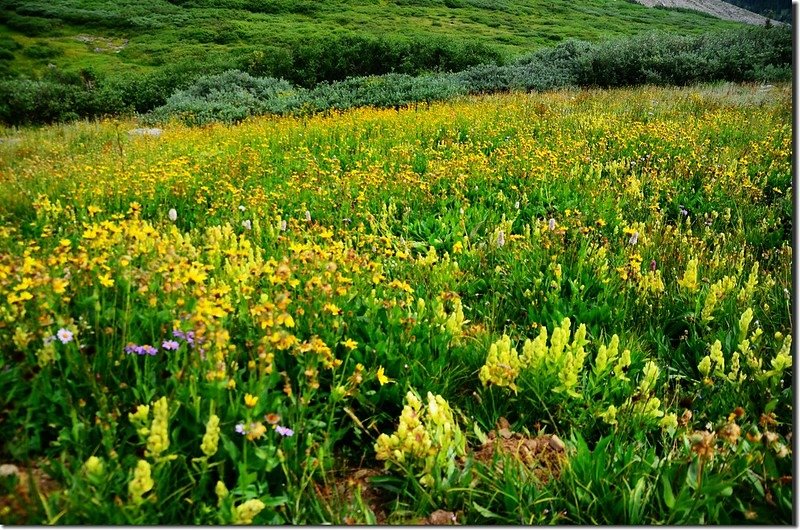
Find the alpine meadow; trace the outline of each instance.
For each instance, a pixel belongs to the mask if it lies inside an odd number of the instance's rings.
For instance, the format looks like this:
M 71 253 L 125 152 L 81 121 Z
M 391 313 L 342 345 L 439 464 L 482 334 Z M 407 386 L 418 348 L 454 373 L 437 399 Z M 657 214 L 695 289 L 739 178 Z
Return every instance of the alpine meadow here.
M 735 15 L 745 7 L 769 18 L 759 27 L 681 7 L 648 7 L 632 0 L 0 0 L 0 524 L 123 525 L 451 525 L 607 525 L 796 524 L 794 501 L 792 18 L 788 1 L 715 2 Z

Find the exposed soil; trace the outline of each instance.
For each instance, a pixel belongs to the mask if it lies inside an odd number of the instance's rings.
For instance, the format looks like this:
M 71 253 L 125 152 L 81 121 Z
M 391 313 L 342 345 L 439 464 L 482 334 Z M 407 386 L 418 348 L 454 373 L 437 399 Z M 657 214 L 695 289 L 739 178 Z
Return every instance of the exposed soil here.
M 531 470 L 537 479 L 545 484 L 551 478 L 559 475 L 563 462 L 566 457 L 565 444 L 555 435 L 540 435 L 533 437 L 510 431 L 508 421 L 501 417 L 496 430 L 489 433 L 486 441 L 481 448 L 474 453 L 475 460 L 485 463 L 493 463 L 497 468 L 502 469 L 503 461 L 497 456 L 509 456 L 515 458 Z
M 38 509 L 38 495 L 46 496 L 59 488 L 59 484 L 38 467 L 22 468 L 12 464 L 1 464 L 0 469 L 0 479 L 7 480 L 14 476 L 16 477 L 16 483 L 12 492 L 0 491 L 0 524 L 11 522 L 15 524 L 30 524 L 34 522 L 29 519 Z M 34 490 L 30 490 L 32 483 Z
M 768 18 L 731 4 L 722 0 L 635 0 L 639 3 L 648 7 L 662 6 L 669 8 L 681 8 L 690 9 L 707 13 L 722 19 L 757 25 L 764 25 Z M 782 25 L 783 23 L 772 20 L 772 25 Z
M 87 44 L 95 53 L 118 53 L 126 47 L 128 43 L 128 39 L 116 39 L 82 34 L 76 36 L 75 40 Z

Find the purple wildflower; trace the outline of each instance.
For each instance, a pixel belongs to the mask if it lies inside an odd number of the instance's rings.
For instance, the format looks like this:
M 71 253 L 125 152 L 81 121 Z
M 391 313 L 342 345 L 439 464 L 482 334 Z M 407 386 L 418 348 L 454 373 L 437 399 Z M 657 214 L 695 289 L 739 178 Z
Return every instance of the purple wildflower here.
M 291 429 L 287 427 L 285 427 L 281 425 L 275 425 L 275 430 L 282 436 L 286 437 L 290 437 L 294 435 L 294 431 Z
M 141 347 L 141 353 L 139 354 L 147 354 L 152 356 L 156 355 L 158 349 L 154 347 L 149 345 L 144 345 L 142 346 Z
M 166 340 L 162 342 L 162 348 L 165 350 L 176 350 L 179 348 L 179 344 L 177 341 L 171 340 Z
M 173 332 L 173 337 L 175 337 L 181 339 L 186 340 L 186 336 L 183 331 L 182 331 L 178 329 L 174 329 Z
M 236 425 L 235 430 L 238 434 L 245 435 L 246 433 L 245 427 L 243 423 L 240 423 Z
M 139 353 L 140 346 L 137 345 L 133 343 L 128 343 L 125 348 L 124 351 L 129 354 L 138 353 Z

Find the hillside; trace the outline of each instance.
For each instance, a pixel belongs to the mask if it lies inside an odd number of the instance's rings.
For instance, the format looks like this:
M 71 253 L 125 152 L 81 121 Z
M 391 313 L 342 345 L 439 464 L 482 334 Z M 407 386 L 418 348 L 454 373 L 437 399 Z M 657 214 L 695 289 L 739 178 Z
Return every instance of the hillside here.
M 379 38 L 389 42 L 412 42 L 401 51 L 410 55 L 431 42 L 426 65 L 454 68 L 464 66 L 441 49 L 456 46 L 463 62 L 471 64 L 499 60 L 572 38 L 593 41 L 657 30 L 683 34 L 696 34 L 736 25 L 699 13 L 648 8 L 626 0 L 373 0 L 362 2 L 347 0 L 119 0 L 0 0 L 0 75 L 43 75 L 49 68 L 69 71 L 90 70 L 97 75 L 145 73 L 185 64 L 201 70 L 243 67 L 261 60 L 272 74 L 303 59 L 313 45 L 334 52 L 331 43 L 347 35 L 366 40 Z M 437 54 L 446 56 L 437 63 Z
M 635 0 L 638 2 L 649 7 L 657 7 L 687 9 L 703 12 L 722 19 L 750 24 L 763 25 L 769 20 L 773 23 L 780 23 L 780 22 L 758 14 L 744 8 L 722 0 Z M 768 10 L 769 16 L 775 16 L 774 11 Z

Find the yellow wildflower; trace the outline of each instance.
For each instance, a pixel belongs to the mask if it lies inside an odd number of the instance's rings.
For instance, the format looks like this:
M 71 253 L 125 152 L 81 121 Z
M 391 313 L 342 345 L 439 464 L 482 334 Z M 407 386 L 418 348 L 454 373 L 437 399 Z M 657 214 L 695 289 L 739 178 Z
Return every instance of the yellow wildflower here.
M 151 476 L 151 468 L 149 463 L 145 460 L 140 459 L 134 471 L 134 476 L 128 485 L 130 500 L 136 504 L 141 504 L 143 495 L 150 491 L 154 487 L 154 482 Z
M 219 423 L 219 417 L 213 413 L 206 425 L 206 430 L 201 445 L 202 452 L 208 457 L 212 456 L 217 452 L 220 432 Z

